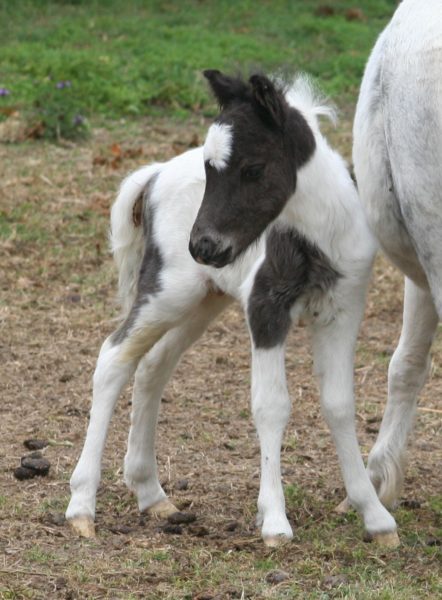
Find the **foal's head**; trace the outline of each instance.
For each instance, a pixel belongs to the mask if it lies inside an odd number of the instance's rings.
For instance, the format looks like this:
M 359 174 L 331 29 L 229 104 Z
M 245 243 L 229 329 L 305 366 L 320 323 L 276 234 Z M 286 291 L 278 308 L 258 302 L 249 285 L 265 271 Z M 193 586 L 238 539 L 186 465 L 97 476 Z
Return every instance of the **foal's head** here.
M 309 160 L 315 149 L 314 135 L 301 113 L 287 103 L 283 91 L 262 74 L 255 74 L 247 81 L 226 76 L 214 69 L 203 72 L 220 105 L 221 113 L 209 129 L 204 146 L 206 181 L 204 197 L 190 236 L 189 250 L 196 261 L 220 268 L 230 263 L 263 233 L 265 229 L 280 213 L 296 187 L 297 169 Z

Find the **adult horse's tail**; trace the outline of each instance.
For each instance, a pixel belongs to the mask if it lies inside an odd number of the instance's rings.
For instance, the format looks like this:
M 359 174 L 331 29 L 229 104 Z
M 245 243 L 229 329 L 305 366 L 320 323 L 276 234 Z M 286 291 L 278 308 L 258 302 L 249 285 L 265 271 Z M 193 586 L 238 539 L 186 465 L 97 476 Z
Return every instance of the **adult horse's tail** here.
M 129 175 L 123 182 L 117 197 L 112 207 L 111 216 L 110 244 L 119 275 L 119 297 L 123 310 L 123 316 L 127 315 L 135 299 L 139 275 L 145 244 L 145 235 L 149 218 L 146 197 L 159 169 L 160 164 L 153 164 L 142 168 Z

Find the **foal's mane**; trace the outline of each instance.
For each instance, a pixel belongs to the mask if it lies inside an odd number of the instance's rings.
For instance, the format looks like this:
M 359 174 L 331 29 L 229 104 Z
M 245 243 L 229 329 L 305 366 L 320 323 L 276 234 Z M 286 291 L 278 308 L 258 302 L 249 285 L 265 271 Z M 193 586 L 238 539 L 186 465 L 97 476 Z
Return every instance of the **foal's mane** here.
M 278 87 L 282 87 L 284 95 L 289 105 L 301 111 L 308 121 L 313 121 L 318 126 L 318 117 L 322 116 L 327 118 L 335 125 L 337 121 L 337 115 L 336 108 L 332 105 L 328 103 L 326 98 L 310 76 L 304 73 L 300 73 L 290 82 L 285 82 L 279 78 L 273 79 Z

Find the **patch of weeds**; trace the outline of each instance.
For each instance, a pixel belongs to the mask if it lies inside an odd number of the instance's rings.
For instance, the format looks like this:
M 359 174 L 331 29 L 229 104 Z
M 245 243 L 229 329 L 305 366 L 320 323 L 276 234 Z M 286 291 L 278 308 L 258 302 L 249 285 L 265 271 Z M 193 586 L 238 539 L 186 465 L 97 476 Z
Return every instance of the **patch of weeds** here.
M 290 484 L 286 485 L 284 490 L 286 501 L 287 506 L 292 509 L 299 509 L 303 507 L 306 498 L 306 494 L 302 488 L 296 484 Z
M 375 356 L 378 364 L 383 366 L 388 365 L 391 359 L 392 354 L 391 351 L 385 350 L 382 351 L 375 354 Z
M 72 574 L 75 578 L 78 584 L 85 584 L 89 582 L 90 578 L 87 568 L 87 567 L 77 562 L 72 565 Z
M 68 504 L 69 496 L 64 496 L 64 497 L 44 499 L 39 506 L 38 509 L 41 513 L 52 512 L 64 512 Z
M 284 442 L 284 450 L 292 450 L 290 451 L 296 450 L 298 444 L 298 440 L 297 436 L 292 435 L 287 438 Z
M 438 495 L 431 497 L 428 499 L 428 503 L 431 509 L 440 517 L 442 517 L 442 495 Z
M 31 598 L 35 597 L 33 591 L 28 588 L 24 588 L 20 587 L 13 590 L 11 587 L 6 588 L 0 587 L 0 598 L 3 600 L 23 600 L 23 598 Z
M 75 92 L 75 88 L 72 82 L 68 80 L 59 81 L 55 83 L 50 79 L 41 84 L 34 103 L 34 109 L 28 113 L 27 117 L 29 125 L 30 133 L 33 137 L 42 137 L 52 141 L 85 139 L 89 136 L 90 130 L 80 98 L 79 94 Z
M 398 507 L 395 512 L 395 517 L 401 529 L 404 525 L 408 525 L 416 520 L 416 511 L 410 510 L 406 508 L 402 507 Z
M 256 569 L 265 571 L 269 571 L 273 569 L 276 569 L 278 566 L 275 561 L 269 558 L 264 558 L 266 559 L 261 559 L 256 561 L 254 565 Z
M 37 545 L 25 552 L 25 557 L 28 561 L 37 563 L 42 564 L 49 564 L 55 561 L 56 557 L 53 553 L 45 551 Z

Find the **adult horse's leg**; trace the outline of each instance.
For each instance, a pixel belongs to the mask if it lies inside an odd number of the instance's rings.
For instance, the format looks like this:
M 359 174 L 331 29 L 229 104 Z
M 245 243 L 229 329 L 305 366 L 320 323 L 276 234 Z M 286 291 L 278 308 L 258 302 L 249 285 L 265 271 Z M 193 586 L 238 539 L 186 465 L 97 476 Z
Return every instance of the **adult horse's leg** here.
M 390 362 L 388 380 L 388 400 L 377 440 L 369 456 L 368 463 L 369 474 L 381 500 L 387 507 L 395 504 L 402 486 L 407 437 L 412 428 L 416 409 L 418 395 L 425 382 L 430 365 L 429 353 L 438 321 L 438 316 L 430 292 L 422 289 L 406 277 L 405 284 L 403 326 L 399 342 Z
M 258 501 L 258 511 L 257 524 L 261 525 L 262 536 L 267 546 L 276 546 L 293 537 L 292 529 L 287 519 L 285 511 L 285 500 L 281 481 L 280 464 L 280 454 L 282 438 L 290 413 L 290 399 L 287 390 L 285 372 L 285 345 L 281 344 L 269 349 L 252 347 L 252 410 L 260 442 L 261 456 L 261 477 Z
M 335 443 L 345 485 L 350 503 L 362 515 L 367 533 L 381 545 L 395 546 L 399 543 L 395 520 L 383 506 L 378 498 L 364 465 L 356 435 L 353 378 L 354 350 L 359 324 L 359 314 L 357 318 L 349 312 L 341 313 L 330 325 L 313 328 L 313 343 L 315 371 L 319 378 L 322 410 Z
M 152 349 L 140 363 L 136 373 L 132 401 L 131 427 L 129 433 L 127 453 L 125 459 L 125 480 L 127 485 L 136 494 L 140 511 L 148 510 L 153 515 L 163 517 L 178 511 L 168 499 L 158 479 L 155 449 L 155 433 L 162 392 L 173 372 L 183 352 L 202 335 L 210 321 L 224 309 L 231 300 L 228 296 L 209 294 L 183 324 L 169 331 Z

